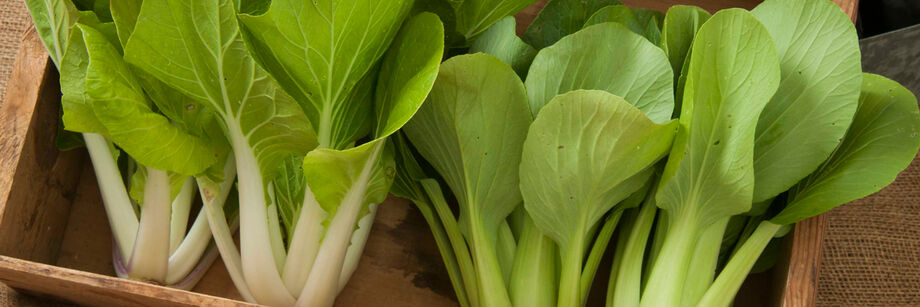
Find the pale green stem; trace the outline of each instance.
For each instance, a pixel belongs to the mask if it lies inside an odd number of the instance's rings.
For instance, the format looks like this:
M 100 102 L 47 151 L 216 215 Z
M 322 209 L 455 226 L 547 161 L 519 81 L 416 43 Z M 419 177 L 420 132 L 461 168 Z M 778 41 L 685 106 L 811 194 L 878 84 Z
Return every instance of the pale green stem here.
M 651 270 L 649 279 L 640 301 L 640 306 L 645 307 L 674 306 L 680 306 L 680 302 L 683 292 L 683 286 L 686 279 L 690 264 L 690 259 L 695 247 L 699 231 L 699 224 L 694 214 L 676 213 L 669 218 L 670 222 L 664 242 Z
M 374 166 L 380 161 L 385 142 L 380 142 L 375 145 L 372 153 L 362 167 L 360 172 L 353 184 L 344 195 L 326 231 L 304 288 L 296 302 L 296 306 L 323 307 L 332 306 L 339 289 L 339 280 L 341 276 L 348 247 L 362 208 L 365 203 L 365 199 Z
M 649 195 L 633 220 L 629 228 L 622 229 L 619 239 L 623 241 L 622 249 L 617 249 L 615 253 L 615 259 L 608 286 L 606 307 L 634 307 L 639 306 L 641 294 L 643 261 L 646 248 L 657 210 L 654 198 L 655 193 L 649 193 Z
M 485 307 L 511 307 L 506 285 L 503 280 L 502 273 L 497 254 L 494 248 L 496 239 L 490 238 L 489 232 L 486 231 L 480 221 L 469 221 L 470 228 L 471 246 L 473 259 L 478 275 L 480 304 Z M 497 228 L 491 232 L 494 236 L 497 230 Z
M 512 306 L 545 307 L 554 307 L 556 303 L 557 285 L 556 267 L 557 249 L 552 239 L 546 236 L 542 232 L 534 223 L 531 217 L 525 213 L 521 215 L 522 225 L 518 247 L 509 284 L 509 290 Z
M 729 261 L 713 283 L 705 293 L 697 306 L 712 307 L 719 307 L 730 306 L 736 294 L 752 268 L 770 241 L 781 227 L 781 225 L 774 224 L 768 221 L 763 221 L 743 244 L 734 256 L 733 255 Z
M 461 232 L 457 221 L 443 196 L 443 193 L 438 182 L 433 179 L 422 179 L 419 182 L 425 191 L 442 223 L 449 239 L 460 268 L 467 295 L 470 299 L 471 306 L 476 307 L 480 306 L 480 300 L 478 278 L 478 274 L 474 265 L 472 257 L 465 238 Z
M 562 266 L 561 267 L 557 305 L 559 307 L 576 307 L 580 306 L 582 301 L 581 284 L 582 263 L 584 258 L 584 253 L 586 244 L 584 243 L 585 239 L 583 234 L 584 230 L 575 231 L 575 238 L 569 241 L 569 246 L 560 246 Z
M 361 258 L 367 241 L 373 225 L 379 204 L 370 204 L 368 213 L 358 221 L 358 227 L 352 235 L 351 243 L 346 252 L 345 259 L 339 282 L 339 287 L 338 292 L 342 291 L 357 268 Z
M 210 229 L 207 221 L 206 210 L 202 209 L 198 214 L 192 226 L 185 237 L 181 242 L 178 248 L 170 255 L 166 280 L 167 284 L 174 284 L 183 280 L 195 267 L 198 261 L 207 249 L 212 237 Z M 223 200 L 218 205 L 223 206 Z
M 272 253 L 277 273 L 278 271 L 279 276 L 284 268 L 287 257 L 286 251 L 284 243 L 278 210 L 275 200 L 273 183 L 269 182 L 268 185 L 269 204 L 267 209 L 267 220 Z
M 250 291 L 258 303 L 273 306 L 292 306 L 296 300 L 287 290 L 281 278 L 274 258 L 268 219 L 264 180 L 255 154 L 235 121 L 226 121 L 228 131 L 235 156 L 238 175 L 238 184 L 240 208 L 240 250 L 243 274 Z
M 470 307 L 471 303 L 464 283 L 461 269 L 455 254 L 452 249 L 450 239 L 442 224 L 433 209 L 430 203 L 419 200 L 414 202 L 428 224 L 440 252 L 443 261 L 448 272 L 448 275 L 461 307 Z
M 585 305 L 599 265 L 615 230 L 623 215 L 624 210 L 619 209 L 615 209 L 616 211 L 609 214 L 604 222 L 602 227 L 598 233 L 590 251 L 583 270 L 580 282 L 581 304 Z
M 185 236 L 192 204 L 196 190 L 193 177 L 188 177 L 184 182 L 179 192 L 173 200 L 171 205 L 170 230 L 169 254 L 174 253 L 179 246 Z
M 497 235 L 496 246 L 496 250 L 502 273 L 503 280 L 510 280 L 512 268 L 514 261 L 516 248 L 516 244 L 514 236 L 509 224 L 508 224 L 507 220 L 503 220 L 499 226 Z
M 84 133 L 83 136 L 95 173 L 110 227 L 121 255 L 123 263 L 128 263 L 138 230 L 139 224 L 138 218 L 134 210 L 132 202 L 128 195 L 124 182 L 107 140 L 101 135 L 93 133 Z
M 298 297 L 303 289 L 312 268 L 320 243 L 324 230 L 322 222 L 328 215 L 320 206 L 308 184 L 305 184 L 304 199 L 296 225 L 290 242 L 289 253 L 283 269 L 283 278 L 285 285 L 290 293 L 296 297 Z
M 249 288 L 244 277 L 241 258 L 233 237 L 233 232 L 228 224 L 223 207 L 235 180 L 236 175 L 235 158 L 231 155 L 226 163 L 223 171 L 224 177 L 223 182 L 215 183 L 205 178 L 197 178 L 199 189 L 203 204 L 202 211 L 206 212 L 210 228 L 224 264 L 234 285 L 245 301 L 252 303 L 257 303 Z
M 662 210 L 658 210 L 657 218 L 655 222 L 654 231 L 651 238 L 651 246 L 649 250 L 649 253 L 644 262 L 644 270 L 647 272 L 651 271 L 661 250 L 668 232 L 669 222 L 667 211 Z M 650 274 L 646 273 L 647 274 L 642 274 L 642 287 L 643 292 L 647 285 Z
M 723 237 L 725 231 L 730 217 L 725 217 L 708 226 L 701 234 L 691 259 L 691 263 L 685 283 L 681 302 L 681 306 L 690 307 L 695 306 L 713 281 Z
M 144 192 L 144 200 L 141 210 L 141 218 L 134 247 L 128 265 L 128 274 L 130 278 L 161 283 L 165 283 L 167 272 L 169 252 L 170 192 L 169 178 L 166 172 L 152 168 L 147 168 L 147 175 Z

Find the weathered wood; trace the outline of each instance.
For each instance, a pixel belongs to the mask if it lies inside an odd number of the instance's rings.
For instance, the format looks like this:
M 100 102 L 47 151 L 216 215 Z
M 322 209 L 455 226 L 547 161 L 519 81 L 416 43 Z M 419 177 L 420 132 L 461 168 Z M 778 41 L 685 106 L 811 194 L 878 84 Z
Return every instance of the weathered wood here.
M 818 275 L 820 270 L 826 226 L 826 216 L 820 215 L 797 223 L 792 234 L 792 249 L 788 259 L 788 268 L 786 272 L 785 285 L 782 295 L 782 307 L 801 307 L 814 306 L 816 302 Z
M 81 304 L 99 306 L 254 306 L 243 302 L 148 284 L 141 282 L 79 271 L 4 256 L 0 256 L 0 281 L 18 289 L 26 289 L 30 292 L 66 298 L 71 301 Z
M 57 255 L 69 213 L 69 208 L 77 182 L 83 154 L 77 151 L 59 152 L 55 146 L 60 106 L 60 95 L 57 74 L 34 29 L 30 28 L 25 33 L 6 92 L 5 100 L 0 108 L 0 187 L 0 254 L 47 263 L 51 262 Z

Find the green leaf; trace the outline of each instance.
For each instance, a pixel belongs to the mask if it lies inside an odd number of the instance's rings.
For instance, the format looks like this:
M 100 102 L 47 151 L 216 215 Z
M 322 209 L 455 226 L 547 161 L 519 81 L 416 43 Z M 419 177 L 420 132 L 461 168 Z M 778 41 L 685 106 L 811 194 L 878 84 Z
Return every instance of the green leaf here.
M 518 185 L 518 166 L 524 137 L 531 120 L 523 84 L 511 68 L 496 58 L 483 54 L 474 54 L 454 57 L 444 62 L 427 102 L 406 126 L 404 131 L 418 151 L 442 176 L 456 196 L 461 206 L 461 220 L 479 223 L 494 234 L 499 224 L 521 201 Z
M 361 208 L 357 216 L 364 216 L 368 211 L 368 205 L 381 203 L 385 199 L 393 180 L 395 176 L 394 153 L 391 145 L 385 145 L 385 139 L 378 139 L 347 150 L 317 149 L 309 152 L 303 161 L 304 176 L 319 205 L 329 214 L 323 224 L 327 225 L 336 215 L 341 204 L 351 204 L 356 201 Z
M 664 124 L 655 124 L 640 111 L 618 96 L 600 90 L 578 90 L 557 96 L 540 113 L 531 126 L 524 144 L 520 173 L 522 193 L 525 207 L 536 224 L 559 244 L 561 250 L 580 247 L 572 246 L 573 240 L 586 240 L 592 226 L 617 204 L 645 184 L 652 172 L 644 172 L 669 151 L 678 125 L 676 119 Z
M 417 15 L 408 20 L 397 35 L 382 60 L 375 95 L 376 119 L 375 138 L 383 138 L 389 136 L 408 122 L 421 106 L 432 87 L 436 79 L 439 66 L 444 49 L 444 31 L 441 23 L 436 14 L 424 12 Z
M 702 26 L 691 48 L 689 69 L 680 119 L 681 127 L 668 161 L 657 197 L 658 206 L 670 212 L 695 212 L 702 228 L 721 218 L 744 212 L 750 208 L 754 182 L 753 165 L 753 137 L 757 117 L 779 85 L 779 63 L 774 44 L 768 32 L 749 12 L 739 9 L 729 9 L 718 12 Z
M 526 100 L 526 93 L 522 83 L 511 67 L 490 55 L 478 53 L 454 57 L 444 62 L 427 101 L 412 120 L 406 124 L 404 131 L 419 152 L 445 180 L 457 198 L 460 210 L 460 224 L 470 242 L 472 257 L 476 265 L 480 304 L 492 306 L 511 306 L 495 249 L 499 224 L 522 202 L 518 186 L 518 168 L 523 141 L 531 119 Z
M 538 50 L 523 42 L 516 34 L 516 23 L 514 17 L 507 17 L 494 24 L 475 40 L 470 48 L 469 53 L 482 52 L 494 56 L 509 65 L 523 78 L 526 76 L 527 71 Z
M 769 0 L 756 7 L 752 12 L 765 26 L 775 40 L 781 63 L 781 82 L 776 94 L 764 109 L 757 123 L 754 159 L 755 181 L 754 202 L 760 202 L 771 198 L 788 189 L 817 168 L 838 145 L 850 124 L 857 107 L 861 77 L 860 53 L 857 33 L 848 16 L 834 3 L 826 1 Z
M 667 58 L 661 49 L 618 23 L 604 23 L 588 27 L 562 39 L 553 46 L 545 48 L 538 53 L 531 66 L 526 82 L 531 110 L 535 114 L 556 95 L 577 89 L 592 89 L 603 90 L 622 97 L 642 111 L 655 122 L 662 123 L 670 119 L 674 104 L 673 95 L 672 74 Z
M 462 47 L 465 43 L 465 37 L 457 31 L 455 11 L 451 1 L 447 0 L 426 0 L 422 1 L 415 1 L 415 2 L 410 15 L 414 15 L 421 12 L 428 12 L 435 13 L 440 19 L 442 21 L 445 32 L 445 45 L 448 47 Z
M 95 115 L 86 93 L 86 71 L 89 64 L 89 57 L 83 35 L 78 31 L 67 31 L 71 35 L 66 53 L 59 66 L 62 97 L 61 101 L 63 113 L 62 120 L 66 130 L 84 133 L 95 133 L 106 135 L 107 131 Z
M 26 0 L 25 4 L 32 18 L 35 27 L 40 37 L 52 60 L 58 67 L 62 67 L 62 61 L 65 53 L 68 47 L 68 42 L 71 37 L 70 30 L 79 18 L 78 11 L 71 1 L 67 0 Z
M 125 56 L 128 62 L 139 67 L 159 80 L 209 108 L 219 117 L 238 156 L 246 152 L 254 154 L 264 181 L 269 181 L 276 175 L 280 164 L 291 155 L 303 155 L 317 143 L 303 112 L 253 61 L 241 40 L 232 4 L 227 0 L 211 3 L 171 0 L 167 1 L 144 1 L 136 27 L 127 44 Z
M 660 46 L 666 53 L 674 73 L 675 97 L 677 102 L 675 105 L 675 114 L 681 113 L 681 105 L 686 78 L 689 55 L 693 40 L 702 25 L 711 17 L 710 13 L 701 8 L 695 6 L 677 5 L 668 9 L 663 21 Z
M 154 112 L 139 83 L 117 50 L 103 34 L 87 26 L 76 24 L 79 29 L 73 33 L 81 33 L 87 50 L 89 63 L 86 70 L 86 92 L 95 116 L 108 132 L 109 138 L 140 164 L 162 170 L 183 174 L 187 176 L 199 174 L 217 161 L 217 154 L 207 141 L 191 135 L 172 124 L 167 118 Z
M 286 231 L 286 236 L 287 240 L 291 240 L 302 208 L 305 194 L 306 181 L 304 177 L 302 165 L 304 157 L 298 156 L 292 156 L 284 161 L 280 167 L 277 179 L 273 181 L 273 188 L 276 202 L 279 212 L 280 219 Z
M 870 74 L 863 74 L 862 91 L 855 117 L 841 144 L 817 170 L 791 189 L 787 207 L 769 221 L 779 225 L 790 224 L 827 211 L 839 205 L 874 193 L 893 182 L 897 175 L 909 165 L 920 147 L 920 117 L 917 104 L 917 98 L 908 90 L 896 82 L 881 76 Z
M 642 9 L 630 8 L 623 5 L 610 5 L 599 10 L 589 17 L 585 23 L 584 27 L 607 22 L 614 22 L 619 23 L 625 26 L 630 30 L 646 38 L 655 45 L 658 45 L 661 39 L 661 30 L 659 27 L 659 23 L 663 16 L 660 12 Z
M 129 195 L 134 202 L 138 205 L 143 206 L 144 197 L 147 175 L 147 167 L 138 167 L 136 171 L 131 175 L 130 179 Z M 170 172 L 168 173 L 170 189 L 170 200 L 175 199 L 181 190 L 184 183 L 188 177 L 188 176 Z
M 525 42 L 538 49 L 542 49 L 554 44 L 562 38 L 583 28 L 587 19 L 598 10 L 604 7 L 612 5 L 621 4 L 620 0 L 552 0 L 541 10 L 539 14 L 528 27 L 523 36 Z
M 508 16 L 511 16 L 535 2 L 537 0 L 465 0 L 459 1 L 453 0 L 449 0 L 454 7 L 455 11 L 457 31 L 465 36 L 469 40 L 484 31 L 496 22 Z
M 117 0 L 110 3 L 111 15 L 116 27 L 119 40 L 122 46 L 126 45 L 131 34 L 133 33 L 142 4 L 142 0 Z
M 244 36 L 255 58 L 292 97 L 301 104 L 318 134 L 319 147 L 341 149 L 346 147 L 366 133 L 364 123 L 371 121 L 372 104 L 351 97 L 370 93 L 371 82 L 362 82 L 385 51 L 411 8 L 412 1 L 404 0 L 382 1 L 373 0 L 345 1 L 322 0 L 312 1 L 288 0 L 275 0 L 264 14 L 256 16 L 241 15 L 240 20 L 244 29 Z

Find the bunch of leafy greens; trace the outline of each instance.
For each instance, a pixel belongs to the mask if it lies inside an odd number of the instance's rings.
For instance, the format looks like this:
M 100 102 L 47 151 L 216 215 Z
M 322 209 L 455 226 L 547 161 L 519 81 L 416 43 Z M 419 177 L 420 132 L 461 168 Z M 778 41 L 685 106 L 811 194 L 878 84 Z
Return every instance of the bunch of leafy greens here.
M 507 17 L 471 39 L 469 53 L 445 60 L 428 100 L 395 141 L 397 173 L 393 193 L 414 201 L 430 225 L 462 306 L 584 306 L 599 263 L 617 232 L 607 290 L 607 306 L 729 306 L 749 271 L 768 268 L 776 256 L 775 239 L 787 233 L 796 222 L 880 190 L 908 165 L 920 147 L 920 117 L 915 96 L 894 81 L 861 72 L 857 36 L 848 16 L 828 0 L 768 0 L 753 10 L 727 9 L 713 15 L 695 6 L 674 6 L 666 14 L 623 6 L 615 1 L 552 0 L 520 38 L 515 33 L 515 20 Z
M 116 272 L 119 276 L 188 289 L 194 286 L 218 255 L 212 241 L 206 212 L 200 211 L 190 220 L 200 181 L 233 181 L 233 169 L 225 169 L 223 162 L 228 152 L 212 114 L 190 98 L 126 63 L 126 47 L 132 34 L 137 12 L 131 10 L 132 1 L 117 1 L 110 6 L 108 1 L 58 1 L 25 1 L 42 41 L 60 72 L 62 94 L 63 122 L 65 129 L 78 133 L 89 152 L 114 238 L 113 255 Z M 207 195 L 204 199 L 231 217 L 230 223 L 235 224 L 236 205 L 224 206 L 228 196 L 227 192 Z

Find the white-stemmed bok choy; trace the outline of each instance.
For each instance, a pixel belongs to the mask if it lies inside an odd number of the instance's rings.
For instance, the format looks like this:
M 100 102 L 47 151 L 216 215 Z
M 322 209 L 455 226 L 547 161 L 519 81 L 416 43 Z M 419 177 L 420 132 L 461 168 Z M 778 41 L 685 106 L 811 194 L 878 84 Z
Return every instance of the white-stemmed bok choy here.
M 436 15 L 424 13 L 408 18 L 411 1 L 335 3 L 331 1 L 273 1 L 264 11 L 239 15 L 232 1 L 219 0 L 188 3 L 181 1 L 143 2 L 134 35 L 126 48 L 129 62 L 205 105 L 217 115 L 235 158 L 240 196 L 240 251 L 236 250 L 220 211 L 212 207 L 212 227 L 236 287 L 251 301 L 274 306 L 330 306 L 356 267 L 370 230 L 376 206 L 385 199 L 394 175 L 392 149 L 386 139 L 414 115 L 433 83 L 443 51 L 443 31 Z M 217 181 L 209 185 L 220 193 Z M 291 11 L 300 17 L 291 20 Z
M 127 64 L 123 58 L 123 48 L 133 28 L 131 12 L 117 11 L 131 5 L 127 0 L 111 7 L 107 4 L 83 8 L 67 0 L 57 1 L 26 1 L 27 6 L 52 60 L 59 68 L 62 88 L 63 126 L 69 131 L 80 133 L 92 161 L 113 235 L 113 257 L 116 273 L 120 276 L 186 289 L 194 286 L 218 255 L 212 244 L 208 221 L 203 210 L 189 224 L 194 202 L 197 198 L 196 177 L 217 180 L 234 174 L 223 172 L 223 165 L 218 163 L 228 153 L 209 112 L 186 97 Z M 223 210 L 226 195 L 215 195 L 211 201 Z M 235 216 L 235 208 L 227 207 L 228 215 Z

